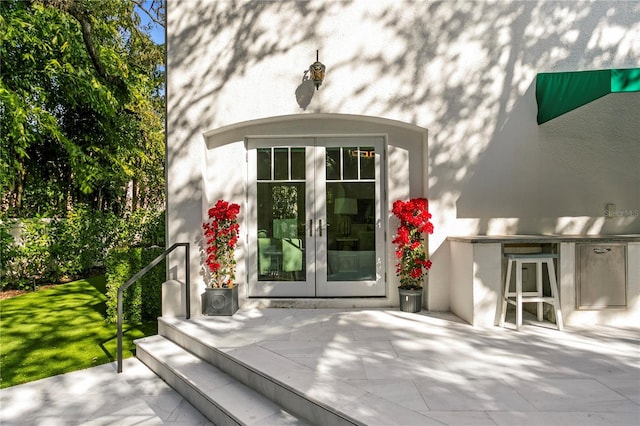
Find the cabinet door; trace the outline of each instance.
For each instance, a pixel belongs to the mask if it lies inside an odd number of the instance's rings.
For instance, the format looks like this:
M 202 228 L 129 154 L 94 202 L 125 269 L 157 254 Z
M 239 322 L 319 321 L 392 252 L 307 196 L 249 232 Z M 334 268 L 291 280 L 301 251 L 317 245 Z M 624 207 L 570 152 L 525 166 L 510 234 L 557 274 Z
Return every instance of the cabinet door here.
M 577 275 L 577 303 L 579 309 L 593 309 L 622 308 L 627 306 L 626 285 L 626 244 L 600 244 L 577 244 L 577 264 L 578 268 Z

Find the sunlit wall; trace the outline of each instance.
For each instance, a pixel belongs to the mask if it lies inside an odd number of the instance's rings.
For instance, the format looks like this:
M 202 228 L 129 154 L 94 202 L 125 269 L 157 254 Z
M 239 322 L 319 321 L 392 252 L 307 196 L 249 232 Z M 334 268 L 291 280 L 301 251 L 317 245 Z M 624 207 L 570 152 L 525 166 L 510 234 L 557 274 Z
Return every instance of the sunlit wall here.
M 243 121 L 297 113 L 337 113 L 375 116 L 402 121 L 429 129 L 428 192 L 436 231 L 429 241 L 434 261 L 433 286 L 445 286 L 448 278 L 437 262 L 446 263 L 445 242 L 447 235 L 522 233 L 606 234 L 640 232 L 640 128 L 636 115 L 640 107 L 637 94 L 611 95 L 540 126 L 536 125 L 535 76 L 539 72 L 637 67 L 640 56 L 640 2 L 612 1 L 433 2 L 388 0 L 239 2 L 169 0 L 167 5 L 168 195 L 169 241 L 192 240 L 200 230 L 205 132 Z M 326 78 L 318 91 L 311 90 L 303 81 L 304 72 L 317 58 L 327 66 Z M 611 218 L 604 218 L 607 205 L 616 206 Z M 440 308 L 448 303 L 443 295 Z

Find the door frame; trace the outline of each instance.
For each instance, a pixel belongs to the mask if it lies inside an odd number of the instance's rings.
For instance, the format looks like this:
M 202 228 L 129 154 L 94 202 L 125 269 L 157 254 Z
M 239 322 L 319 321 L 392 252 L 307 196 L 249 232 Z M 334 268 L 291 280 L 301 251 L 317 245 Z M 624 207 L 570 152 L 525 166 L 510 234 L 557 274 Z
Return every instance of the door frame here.
M 266 137 L 245 137 L 245 143 L 247 154 L 247 189 L 246 197 L 247 213 L 245 219 L 246 227 L 247 255 L 246 259 L 247 281 L 248 285 L 247 292 L 247 297 L 315 297 L 315 284 L 310 281 L 313 272 L 306 268 L 306 276 L 304 281 L 261 281 L 262 287 L 258 289 L 258 244 L 250 244 L 258 241 L 258 234 L 257 223 L 252 219 L 258 214 L 250 210 L 256 206 L 257 192 L 257 186 L 258 182 L 255 169 L 251 167 L 253 155 L 258 147 L 270 148 L 279 147 L 305 147 L 305 169 L 308 170 L 311 164 L 306 151 L 309 144 L 303 142 L 315 140 L 312 136 L 296 137 L 285 137 L 270 136 Z M 291 143 L 285 145 L 279 142 L 285 139 L 289 139 Z M 305 180 L 305 186 L 314 180 L 307 178 Z M 254 148 L 250 145 L 256 142 L 259 146 Z M 304 224 L 308 222 L 305 217 Z M 307 233 L 305 229 L 305 240 Z M 305 241 L 305 246 L 309 245 Z M 249 296 L 252 292 L 253 287 L 253 294 Z
M 375 180 L 376 220 L 374 224 L 375 240 L 374 248 L 375 256 L 375 280 L 358 280 L 354 281 L 340 280 L 329 280 L 327 269 L 329 265 L 329 250 L 325 241 L 321 241 L 325 263 L 321 267 L 320 279 L 316 275 L 316 297 L 379 297 L 386 296 L 385 278 L 386 274 L 386 231 L 388 223 L 383 217 L 386 207 L 385 173 L 386 139 L 385 135 L 369 135 L 327 136 L 316 136 L 316 140 L 325 141 L 315 145 L 322 147 L 322 153 L 329 147 L 349 147 L 347 139 L 364 140 L 368 139 L 371 143 L 364 142 L 354 144 L 361 146 L 373 145 L 379 155 L 375 155 Z M 326 192 L 327 182 L 324 176 L 316 180 L 316 186 L 323 186 Z M 322 215 L 327 219 L 326 200 L 323 200 L 323 206 L 325 210 Z M 326 161 L 326 158 L 319 158 L 320 161 Z
M 386 230 L 388 222 L 385 217 L 386 207 L 386 134 L 340 134 L 334 135 L 314 134 L 297 136 L 287 135 L 251 136 L 245 137 L 245 146 L 247 154 L 247 179 L 246 204 L 248 208 L 246 219 L 246 234 L 247 248 L 246 265 L 248 286 L 247 297 L 286 298 L 359 297 L 385 297 L 387 292 L 386 279 L 387 275 Z M 316 176 L 317 172 L 326 173 L 326 147 L 350 147 L 349 140 L 353 140 L 356 146 L 374 146 L 376 154 L 375 159 L 375 180 L 376 220 L 374 224 L 375 240 L 375 280 L 333 281 L 328 279 L 328 272 L 329 253 L 326 241 L 318 238 L 326 228 L 328 219 L 326 209 L 326 180 L 324 175 Z M 266 148 L 283 147 L 305 147 L 305 153 L 307 176 L 305 180 L 306 194 L 311 196 L 306 197 L 304 242 L 307 250 L 313 242 L 313 247 L 305 258 L 307 264 L 305 281 L 258 281 L 258 233 L 255 206 L 258 182 L 254 166 L 256 150 L 262 147 Z M 310 236 L 308 225 L 313 222 L 312 228 L 314 235 Z M 315 217 L 320 217 L 320 223 Z
M 176 217 L 167 217 L 174 230 L 168 243 L 182 241 L 186 238 L 196 246 L 200 243 L 202 231 L 201 226 L 209 208 L 220 198 L 241 204 L 240 229 L 247 229 L 245 217 L 247 205 L 247 153 L 245 137 L 279 137 L 316 135 L 320 136 L 385 135 L 385 209 L 383 216 L 386 228 L 392 233 L 397 223 L 388 210 L 393 200 L 417 197 L 429 197 L 429 168 L 428 129 L 410 123 L 382 117 L 353 114 L 303 112 L 276 116 L 265 116 L 214 127 L 202 134 L 202 149 L 183 153 L 193 157 L 193 165 L 202 169 L 202 180 L 182 187 L 173 202 L 181 213 Z M 386 258 L 386 297 L 316 298 L 247 298 L 247 235 L 244 231 L 236 251 L 237 267 L 236 279 L 240 286 L 239 301 L 241 308 L 384 308 L 398 305 L 398 280 L 394 272 L 395 257 L 389 233 L 385 242 Z M 434 265 L 427 279 L 423 300 L 427 309 L 447 310 L 449 306 L 448 257 L 434 261 Z M 205 287 L 203 275 L 199 273 L 192 281 L 191 313 L 198 316 L 201 311 L 200 295 Z M 192 249 L 190 265 L 192 271 L 202 270 L 201 252 Z M 184 268 L 179 261 L 170 265 L 170 277 L 178 276 Z M 188 208 L 195 202 L 200 208 Z

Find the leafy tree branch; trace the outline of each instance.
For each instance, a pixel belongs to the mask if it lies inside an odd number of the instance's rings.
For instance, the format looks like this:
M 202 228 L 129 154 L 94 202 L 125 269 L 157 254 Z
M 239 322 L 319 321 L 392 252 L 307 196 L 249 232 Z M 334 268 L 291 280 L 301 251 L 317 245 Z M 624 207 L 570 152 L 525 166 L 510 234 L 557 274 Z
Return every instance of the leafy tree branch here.
M 2 60 L 0 79 L 0 214 L 13 216 L 47 210 L 55 214 L 63 213 L 78 203 L 85 203 L 100 209 L 122 211 L 151 203 L 162 203 L 164 187 L 164 99 L 163 46 L 155 45 L 141 24 L 140 11 L 133 0 L 3 0 L 0 4 L 0 53 Z

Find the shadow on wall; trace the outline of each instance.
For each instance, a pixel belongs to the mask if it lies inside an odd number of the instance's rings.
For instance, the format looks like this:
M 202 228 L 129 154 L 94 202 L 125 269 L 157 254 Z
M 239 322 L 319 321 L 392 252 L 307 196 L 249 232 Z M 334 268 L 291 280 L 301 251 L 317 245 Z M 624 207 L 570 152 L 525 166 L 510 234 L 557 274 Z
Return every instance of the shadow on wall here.
M 167 72 L 169 77 L 167 87 L 167 169 L 168 181 L 169 225 L 171 238 L 182 240 L 187 238 L 194 244 L 198 244 L 201 234 L 193 226 L 201 222 L 206 185 L 194 164 L 198 164 L 201 158 L 194 149 L 193 140 L 200 139 L 203 133 L 215 127 L 216 113 L 221 104 L 216 100 L 223 88 L 238 77 L 255 71 L 263 59 L 283 54 L 308 36 L 316 38 L 317 26 L 325 13 L 327 5 L 323 2 L 250 2 L 236 5 L 226 2 L 170 2 L 167 6 Z M 175 70 L 197 68 L 202 71 L 191 73 L 192 79 L 182 80 Z M 223 190 L 225 199 L 234 199 L 238 189 L 230 185 Z M 284 17 L 281 25 L 271 25 L 273 16 Z M 224 99 L 221 103 L 237 101 L 233 99 Z
M 479 157 L 460 186 L 461 194 L 457 201 L 458 218 L 480 218 L 480 234 L 491 232 L 491 221 L 497 218 L 508 218 L 513 233 L 549 232 L 558 233 L 596 233 L 611 230 L 615 232 L 640 232 L 640 216 L 632 214 L 605 220 L 605 206 L 610 203 L 632 212 L 640 210 L 640 147 L 636 136 L 640 134 L 640 123 L 635 116 L 640 108 L 640 92 L 606 96 L 539 126 L 536 123 L 535 83 L 533 83 L 516 104 L 504 126 Z
M 520 170 L 516 167 L 534 146 L 508 145 L 509 140 L 519 140 L 523 124 L 511 119 L 531 107 L 532 86 L 522 86 L 535 77 L 535 72 L 575 69 L 577 64 L 609 66 L 614 59 L 621 64 L 633 62 L 633 31 L 623 34 L 619 43 L 606 45 L 593 38 L 607 27 L 633 28 L 640 12 L 640 4 L 632 2 L 588 2 L 568 9 L 572 19 L 567 19 L 565 2 L 391 2 L 372 5 L 367 2 L 251 2 L 238 4 L 212 1 L 208 2 L 178 2 L 168 4 L 167 72 L 171 74 L 173 66 L 187 67 L 196 63 L 201 70 L 193 80 L 170 79 L 167 92 L 169 109 L 167 128 L 173 159 L 185 159 L 190 156 L 191 140 L 216 126 L 217 112 L 232 102 L 250 102 L 254 100 L 219 98 L 223 88 L 260 68 L 263 63 L 286 54 L 295 46 L 310 39 L 320 40 L 321 45 L 336 39 L 326 31 L 336 17 L 349 16 L 354 21 L 380 30 L 356 42 L 350 54 L 331 66 L 331 75 L 345 77 L 366 74 L 367 79 L 354 79 L 346 91 L 325 96 L 323 111 L 382 116 L 416 124 L 429 129 L 429 199 L 440 201 L 445 210 L 458 212 L 460 218 L 480 218 L 479 228 L 488 229 L 492 217 L 515 217 L 514 226 L 522 231 L 524 218 L 548 216 L 554 221 L 572 208 L 575 216 L 586 210 L 577 194 L 566 201 L 566 188 L 549 198 L 525 178 L 535 169 Z M 298 107 L 309 108 L 311 87 L 304 80 L 299 87 Z M 186 192 L 171 195 L 171 204 L 192 208 L 195 200 Z M 504 149 L 521 161 L 494 164 L 489 153 L 505 157 Z M 493 189 L 483 182 L 487 176 L 502 185 Z M 588 208 L 600 211 L 602 203 L 616 200 L 603 199 Z M 533 134 L 541 130 L 527 124 L 525 128 Z M 354 29 L 344 27 L 344 36 L 351 36 Z M 531 125 L 535 127 L 535 111 L 526 111 L 531 114 Z M 503 185 L 505 181 L 517 181 L 520 185 Z M 322 89 L 331 91 L 331 80 Z M 599 189 L 594 194 L 611 194 Z M 599 226 L 595 220 L 586 227 Z
M 199 79 L 190 81 L 179 87 L 181 93 L 172 95 L 168 92 L 170 110 L 185 111 L 203 108 L 197 118 L 215 118 L 215 110 L 218 104 L 212 100 L 234 78 L 250 72 L 258 66 L 263 59 L 283 54 L 307 37 L 317 38 L 317 26 L 326 12 L 326 5 L 307 2 L 250 2 L 231 8 L 227 2 L 205 2 L 168 4 L 169 30 L 178 27 L 180 31 L 171 31 L 167 48 L 167 72 L 170 73 L 174 65 L 196 64 L 204 70 L 198 74 Z M 206 130 L 214 128 L 213 123 L 189 122 L 189 114 L 168 114 L 168 129 L 189 129 L 190 133 L 180 137 L 184 140 L 189 140 Z M 274 15 L 286 17 L 286 23 L 276 26 L 266 25 L 262 15 Z M 220 45 L 223 41 L 233 43 L 226 48 L 208 49 L 211 44 Z M 217 85 L 213 87 L 206 83 L 217 80 Z M 199 91 L 199 87 L 212 87 L 207 91 Z M 278 28 L 277 37 L 273 37 L 274 28 Z M 306 33 L 295 29 L 304 28 Z M 185 24 L 182 20 L 191 20 Z
M 305 71 L 301 84 L 297 87 L 295 92 L 296 100 L 298 104 L 302 110 L 306 110 L 310 103 L 316 90 L 315 86 L 312 80 L 311 81 Z
M 566 11 L 558 13 L 566 5 L 556 2 L 504 2 L 499 5 L 476 2 L 462 3 L 426 2 L 414 5 L 413 25 L 408 25 L 404 12 L 392 6 L 376 18 L 385 23 L 385 28 L 404 40 L 405 51 L 391 62 L 363 51 L 362 62 L 376 65 L 378 76 L 392 75 L 398 79 L 400 88 L 384 107 L 384 112 L 412 111 L 416 123 L 429 129 L 429 199 L 438 200 L 445 211 L 459 212 L 457 217 L 479 219 L 477 233 L 485 233 L 493 227 L 493 218 L 510 218 L 511 232 L 534 232 L 542 227 L 557 232 L 596 232 L 601 229 L 640 230 L 640 221 L 627 218 L 603 223 L 604 203 L 616 199 L 638 204 L 638 196 L 628 192 L 640 186 L 636 168 L 623 174 L 617 169 L 596 182 L 586 166 L 566 179 L 562 158 L 551 149 L 557 141 L 545 135 L 545 127 L 537 128 L 534 81 L 536 72 L 574 70 L 578 67 L 616 67 L 622 63 L 635 64 L 626 34 L 616 44 L 594 39 L 606 26 L 636 28 L 640 4 L 605 2 L 587 3 L 571 12 L 572 19 L 566 19 Z M 563 154 L 575 158 L 571 164 L 580 168 L 588 163 L 572 153 L 574 145 L 563 145 L 572 147 Z M 543 36 L 532 36 L 532 28 L 544 29 Z M 600 142 L 592 159 L 604 154 Z M 361 86 L 354 93 L 367 94 L 367 86 Z M 570 33 L 576 35 L 568 46 L 565 36 Z M 593 151 L 582 143 L 582 155 Z M 431 123 L 419 121 L 432 116 Z M 564 55 L 554 55 L 554 51 L 564 51 Z

